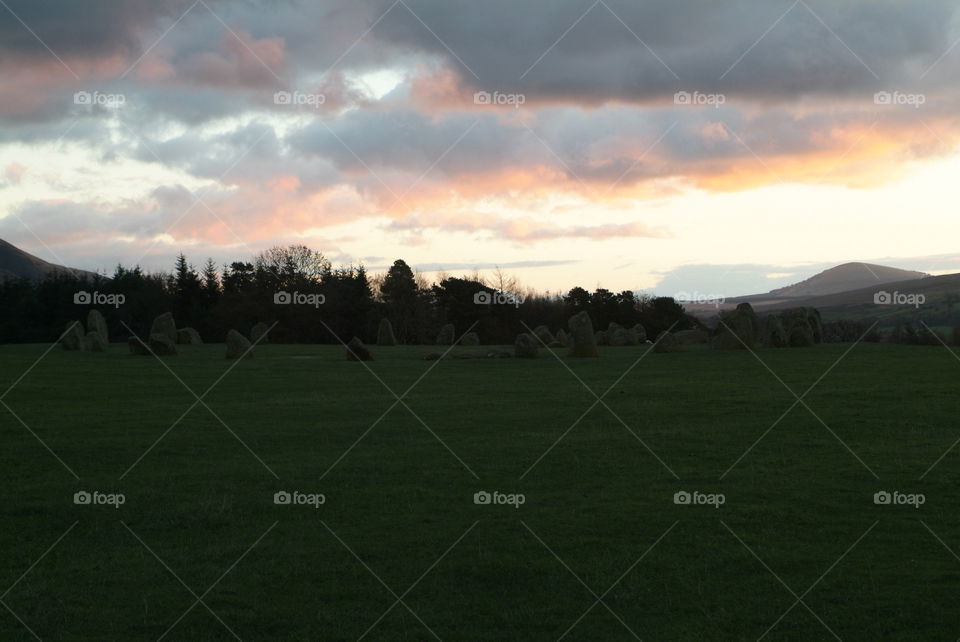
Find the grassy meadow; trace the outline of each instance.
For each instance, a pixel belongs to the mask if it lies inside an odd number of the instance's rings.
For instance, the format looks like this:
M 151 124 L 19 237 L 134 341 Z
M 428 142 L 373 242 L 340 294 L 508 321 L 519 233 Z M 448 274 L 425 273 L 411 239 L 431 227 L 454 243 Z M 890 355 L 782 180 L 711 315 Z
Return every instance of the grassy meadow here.
M 356 640 L 631 640 L 956 640 L 960 634 L 955 598 L 960 580 L 960 446 L 943 455 L 960 436 L 960 361 L 944 347 L 836 344 L 752 353 L 690 349 L 674 354 L 645 354 L 648 347 L 602 348 L 600 359 L 557 359 L 542 349 L 539 359 L 422 360 L 432 347 L 373 348 L 373 363 L 346 362 L 342 346 L 258 345 L 253 359 L 226 361 L 222 345 L 182 346 L 174 358 L 136 357 L 115 343 L 106 354 L 67 352 L 41 345 L 0 345 L 0 521 L 0 640 Z M 121 506 L 74 504 L 78 491 L 124 495 Z M 923 496 L 923 505 L 876 505 L 878 491 Z M 524 496 L 522 504 L 476 504 L 473 495 L 482 491 Z M 273 503 L 279 491 L 324 496 L 323 505 Z M 723 505 L 673 503 L 677 492 L 723 495 Z

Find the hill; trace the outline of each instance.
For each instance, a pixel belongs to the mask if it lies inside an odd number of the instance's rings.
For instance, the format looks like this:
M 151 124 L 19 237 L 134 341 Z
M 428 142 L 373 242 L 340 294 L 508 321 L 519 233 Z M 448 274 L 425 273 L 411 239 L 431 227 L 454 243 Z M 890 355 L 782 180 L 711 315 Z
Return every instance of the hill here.
M 825 320 L 844 320 L 878 321 L 884 326 L 900 322 L 925 323 L 932 326 L 950 327 L 960 324 L 960 273 L 895 282 L 826 295 L 779 301 L 755 306 L 760 311 L 772 311 L 800 305 L 815 307 L 820 310 Z M 903 295 L 912 296 L 912 304 L 902 300 Z M 901 296 L 901 301 L 892 300 L 894 292 Z
M 688 312 L 706 321 L 714 319 L 721 312 L 747 301 L 760 313 L 769 313 L 797 306 L 809 306 L 818 308 L 825 320 L 879 321 L 882 327 L 900 322 L 923 323 L 944 327 L 960 326 L 960 274 L 930 276 L 925 273 L 872 264 L 852 262 L 836 266 L 795 284 L 774 290 L 769 293 L 730 298 L 720 305 L 684 305 Z M 922 302 L 918 305 L 885 301 L 882 292 L 912 295 Z
M 23 278 L 34 280 L 40 280 L 52 272 L 63 271 L 79 276 L 94 277 L 95 273 L 50 263 L 28 253 L 5 241 L 0 238 L 0 280 Z
M 821 296 L 878 286 L 879 285 L 925 278 L 926 274 L 921 272 L 904 270 L 886 266 L 856 262 L 852 262 L 836 266 L 798 283 L 770 291 L 769 297 L 787 297 L 791 298 Z

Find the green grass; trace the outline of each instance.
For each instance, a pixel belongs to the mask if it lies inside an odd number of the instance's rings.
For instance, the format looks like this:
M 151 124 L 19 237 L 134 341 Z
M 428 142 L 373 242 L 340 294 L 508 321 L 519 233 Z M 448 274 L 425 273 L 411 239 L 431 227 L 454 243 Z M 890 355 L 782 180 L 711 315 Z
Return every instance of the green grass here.
M 361 637 L 402 594 L 404 598 L 364 638 L 400 640 L 433 638 L 468 640 L 555 640 L 579 620 L 565 640 L 633 640 L 632 632 L 646 640 L 756 640 L 775 624 L 765 640 L 834 639 L 818 618 L 844 640 L 955 640 L 960 634 L 955 605 L 960 562 L 945 546 L 960 553 L 960 446 L 919 479 L 959 436 L 960 362 L 942 348 L 862 344 L 853 349 L 803 400 L 830 429 L 799 404 L 730 469 L 796 400 L 751 353 L 701 350 L 646 356 L 611 390 L 604 402 L 679 477 L 679 481 L 605 407 L 597 405 L 537 462 L 596 400 L 556 358 L 423 362 L 429 347 L 375 348 L 370 368 L 399 395 L 434 365 L 403 401 L 371 428 L 396 399 L 362 364 L 344 361 L 342 348 L 327 346 L 258 346 L 255 358 L 238 363 L 203 399 L 218 417 L 199 404 L 143 455 L 196 400 L 180 381 L 201 396 L 230 366 L 220 345 L 189 347 L 165 360 L 130 356 L 117 344 L 105 355 L 51 351 L 2 400 L 80 477 L 79 481 L 0 405 L 0 593 L 36 564 L 2 599 L 40 638 L 72 640 L 157 640 L 215 583 L 202 600 L 243 640 L 341 640 Z M 762 350 L 757 355 L 800 396 L 851 347 L 827 344 L 814 349 Z M 600 395 L 645 352 L 646 347 L 602 349 L 601 359 L 562 361 Z M 199 603 L 163 639 L 226 640 L 234 637 Z M 42 355 L 45 345 L 0 346 L 0 384 L 4 391 Z M 925 493 L 923 507 L 873 505 L 877 490 Z M 124 493 L 123 507 L 73 505 L 77 490 Z M 681 490 L 725 494 L 724 506 L 676 506 L 672 495 Z M 326 494 L 323 507 L 273 505 L 277 490 Z M 522 507 L 474 505 L 478 490 L 525 494 Z M 33 639 L 9 610 L 0 608 L 0 640 Z M 76 522 L 75 526 L 45 557 L 40 556 Z

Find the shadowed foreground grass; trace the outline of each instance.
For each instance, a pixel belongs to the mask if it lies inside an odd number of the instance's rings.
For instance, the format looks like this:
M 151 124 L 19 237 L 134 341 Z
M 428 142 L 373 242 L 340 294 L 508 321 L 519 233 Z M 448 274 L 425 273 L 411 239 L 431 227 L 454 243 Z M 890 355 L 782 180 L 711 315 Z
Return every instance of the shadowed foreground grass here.
M 0 518 L 0 639 L 89 640 L 366 639 L 589 640 L 757 640 L 882 639 L 955 640 L 960 634 L 955 605 L 960 569 L 959 448 L 940 459 L 957 438 L 960 364 L 946 349 L 860 344 L 838 363 L 850 345 L 757 352 L 768 368 L 750 353 L 699 350 L 640 358 L 647 348 L 605 348 L 596 360 L 421 360 L 431 347 L 373 348 L 372 373 L 331 346 L 257 346 L 255 358 L 235 364 L 223 359 L 223 345 L 184 347 L 176 358 L 132 357 L 116 344 L 105 355 L 52 351 L 5 395 L 0 410 Z M 46 345 L 0 346 L 0 383 L 4 392 L 44 353 Z M 124 505 L 74 505 L 74 492 L 123 493 Z M 923 506 L 873 504 L 880 490 L 925 495 Z M 323 506 L 273 504 L 277 491 L 325 495 Z M 524 494 L 522 506 L 473 503 L 478 491 Z M 673 504 L 679 491 L 724 495 L 723 506 Z M 785 385 L 801 396 L 836 364 L 799 404 Z

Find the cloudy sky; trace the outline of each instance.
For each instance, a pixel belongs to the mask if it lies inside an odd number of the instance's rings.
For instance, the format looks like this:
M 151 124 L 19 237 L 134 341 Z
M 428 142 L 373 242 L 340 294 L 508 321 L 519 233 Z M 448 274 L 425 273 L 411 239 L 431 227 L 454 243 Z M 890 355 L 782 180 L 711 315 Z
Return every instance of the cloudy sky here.
M 400 256 L 422 271 L 468 272 L 502 266 L 528 286 L 552 290 L 581 286 L 737 294 L 769 290 L 839 262 L 865 260 L 939 273 L 958 271 L 957 177 L 960 173 L 960 5 L 950 0 L 544 0 L 471 2 L 455 0 L 1 0 L 0 16 L 0 237 L 50 261 L 109 272 L 117 262 L 167 270 L 180 250 L 194 261 L 243 259 L 272 244 L 303 243 L 322 251 L 336 263 L 362 262 L 376 271 Z

